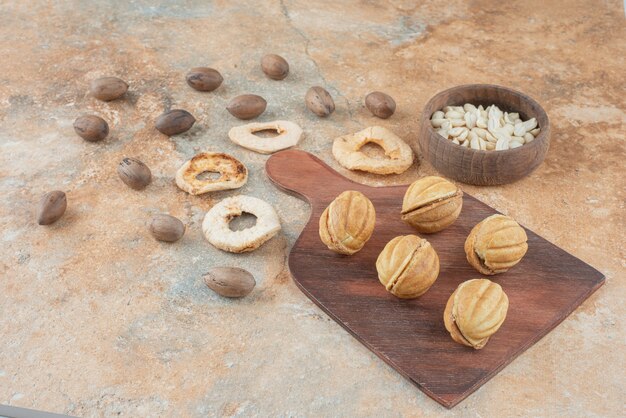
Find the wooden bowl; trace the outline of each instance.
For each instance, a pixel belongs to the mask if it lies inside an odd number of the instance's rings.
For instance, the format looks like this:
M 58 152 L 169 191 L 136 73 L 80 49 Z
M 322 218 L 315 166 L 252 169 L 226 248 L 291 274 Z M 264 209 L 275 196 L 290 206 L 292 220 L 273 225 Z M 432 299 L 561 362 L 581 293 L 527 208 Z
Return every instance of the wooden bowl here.
M 502 86 L 483 84 L 460 85 L 441 92 L 428 101 L 422 113 L 420 133 L 418 142 L 423 156 L 443 175 L 461 182 L 476 185 L 499 185 L 517 181 L 532 172 L 544 159 L 549 147 L 550 124 L 546 112 L 535 100 L 520 92 Z M 514 149 L 501 151 L 485 151 L 462 147 L 439 135 L 431 125 L 430 120 L 433 113 L 447 106 L 458 106 L 467 103 L 486 106 L 496 104 L 501 110 L 509 112 L 518 112 L 523 120 L 535 117 L 541 130 L 538 136 L 530 143 Z

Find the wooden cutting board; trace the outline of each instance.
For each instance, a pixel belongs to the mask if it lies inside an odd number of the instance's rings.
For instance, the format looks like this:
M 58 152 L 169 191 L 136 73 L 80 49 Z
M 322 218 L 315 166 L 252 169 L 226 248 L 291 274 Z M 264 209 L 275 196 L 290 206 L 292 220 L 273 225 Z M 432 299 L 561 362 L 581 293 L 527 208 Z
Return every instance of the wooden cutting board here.
M 509 298 L 510 304 L 506 320 L 484 349 L 477 350 L 454 343 L 443 325 L 443 311 L 448 298 L 458 285 L 465 280 L 482 277 L 466 261 L 463 244 L 472 227 L 486 217 L 499 212 L 465 193 L 461 215 L 454 224 L 442 232 L 423 236 L 430 241 L 440 257 L 440 275 L 428 292 L 416 300 L 401 300 L 389 294 L 378 280 L 374 262 L 386 243 L 396 236 L 417 233 L 400 220 L 400 211 L 406 186 L 373 188 L 350 181 L 333 170 L 316 157 L 303 151 L 288 150 L 272 155 L 266 163 L 267 175 L 278 187 L 308 201 L 312 208 L 311 217 L 289 254 L 289 267 L 295 282 L 304 293 L 332 318 L 372 351 L 431 397 L 448 408 L 453 407 L 477 389 L 566 318 L 571 312 L 604 283 L 604 276 L 598 271 L 527 229 L 529 249 L 522 261 L 510 271 L 490 278 L 502 286 Z M 372 237 L 360 252 L 352 256 L 338 255 L 327 249 L 318 236 L 318 221 L 323 210 L 339 194 L 346 190 L 361 190 L 373 203 L 376 210 L 376 226 Z

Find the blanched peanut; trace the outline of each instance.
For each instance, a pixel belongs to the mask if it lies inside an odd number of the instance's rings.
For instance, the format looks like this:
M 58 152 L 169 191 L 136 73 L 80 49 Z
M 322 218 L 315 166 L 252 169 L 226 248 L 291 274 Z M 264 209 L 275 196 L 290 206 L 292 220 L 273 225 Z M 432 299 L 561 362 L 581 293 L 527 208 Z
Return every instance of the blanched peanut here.
M 541 130 L 538 126 L 535 117 L 525 121 L 521 120 L 518 112 L 503 112 L 497 105 L 490 105 L 485 108 L 483 105 L 476 106 L 470 103 L 466 103 L 461 106 L 446 106 L 441 110 L 434 112 L 430 120 L 432 128 L 438 128 L 437 133 L 455 144 L 477 150 L 500 150 L 513 149 L 532 142 Z

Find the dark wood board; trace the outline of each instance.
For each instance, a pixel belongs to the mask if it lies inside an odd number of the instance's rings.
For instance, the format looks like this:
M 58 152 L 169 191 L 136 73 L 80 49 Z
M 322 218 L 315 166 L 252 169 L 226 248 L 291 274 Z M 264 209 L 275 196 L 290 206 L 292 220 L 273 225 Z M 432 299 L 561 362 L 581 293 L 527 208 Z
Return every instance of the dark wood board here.
M 467 194 L 464 195 L 463 209 L 459 218 L 452 226 L 439 233 L 423 236 L 431 242 L 440 257 L 440 275 L 429 291 L 417 300 L 401 300 L 388 293 L 378 280 L 375 265 L 376 258 L 387 242 L 396 236 L 417 233 L 400 220 L 400 211 L 406 186 L 376 188 L 359 184 L 346 179 L 312 155 L 302 151 L 288 150 L 273 155 L 267 161 L 266 170 L 270 179 L 281 189 L 305 199 L 312 206 L 311 217 L 289 254 L 289 267 L 295 282 L 308 297 L 363 344 L 431 397 L 446 407 L 453 407 L 481 386 L 519 355 L 549 332 L 605 282 L 603 274 L 527 229 L 529 249 L 522 261 L 510 271 L 490 278 L 502 286 L 509 298 L 510 305 L 507 317 L 501 328 L 481 351 L 454 343 L 443 325 L 443 312 L 447 299 L 459 284 L 465 280 L 482 277 L 466 261 L 463 244 L 472 227 L 486 217 L 498 212 Z M 359 190 L 371 199 L 376 209 L 376 226 L 372 237 L 360 252 L 351 256 L 338 255 L 327 249 L 318 236 L 318 221 L 323 210 L 337 195 L 346 190 Z

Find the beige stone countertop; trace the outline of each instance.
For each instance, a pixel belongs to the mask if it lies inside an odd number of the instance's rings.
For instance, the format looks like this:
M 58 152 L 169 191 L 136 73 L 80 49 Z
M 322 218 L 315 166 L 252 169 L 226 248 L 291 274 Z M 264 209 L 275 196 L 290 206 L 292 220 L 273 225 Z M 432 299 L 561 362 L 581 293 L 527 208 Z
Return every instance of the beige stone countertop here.
M 0 4 L 0 403 L 79 416 L 263 416 L 482 417 L 513 416 L 619 417 L 626 410 L 626 281 L 625 222 L 626 21 L 621 0 L 495 2 L 491 1 L 219 1 L 37 1 Z M 535 98 L 548 112 L 552 126 L 551 146 L 545 162 L 528 177 L 512 185 L 486 188 L 463 186 L 464 190 L 605 273 L 607 283 L 560 325 L 457 407 L 449 411 L 429 398 L 332 321 L 294 286 L 285 259 L 309 215 L 307 204 L 274 188 L 263 171 L 267 157 L 241 148 L 227 139 L 228 129 L 241 123 L 224 110 L 227 102 L 237 94 L 258 93 L 269 102 L 259 121 L 292 120 L 306 132 L 298 148 L 311 152 L 349 178 L 372 185 L 404 184 L 436 171 L 422 158 L 402 175 L 385 177 L 347 172 L 331 157 L 332 138 L 378 123 L 410 142 L 416 142 L 421 108 L 438 91 L 464 83 L 494 83 L 520 90 Z M 202 217 L 217 201 L 242 192 L 270 201 L 280 215 L 284 231 L 256 251 L 243 255 L 224 254 L 207 243 L 201 232 Z M 243 189 L 193 197 L 177 189 L 172 178 L 180 164 L 201 150 L 228 152 L 245 162 L 251 173 Z M 214 265 L 239 265 L 254 273 L 258 285 L 249 297 L 237 301 L 222 299 L 203 285 L 201 275 Z M 166 211 L 187 223 L 185 238 L 174 244 L 156 242 L 145 227 L 152 214 Z M 34 218 L 41 194 L 57 188 L 67 193 L 69 205 L 65 216 L 51 227 L 38 226 Z M 151 167 L 154 181 L 142 192 L 122 185 L 115 169 L 124 156 L 138 157 Z M 154 119 L 168 108 L 186 108 L 198 121 L 189 132 L 169 139 L 154 129 Z M 86 143 L 73 132 L 73 119 L 86 112 L 101 115 L 110 123 L 111 135 L 101 143 Z M 125 99 L 105 103 L 88 96 L 89 81 L 106 74 L 121 77 L 131 85 Z M 200 93 L 186 86 L 184 74 L 195 65 L 218 68 L 226 81 L 213 93 Z M 312 85 L 325 86 L 336 100 L 336 113 L 322 120 L 304 108 L 304 93 Z M 363 96 L 376 89 L 394 96 L 399 110 L 388 120 L 375 119 L 363 106 Z M 264 53 L 278 53 L 288 59 L 292 71 L 283 82 L 267 79 L 258 63 Z

